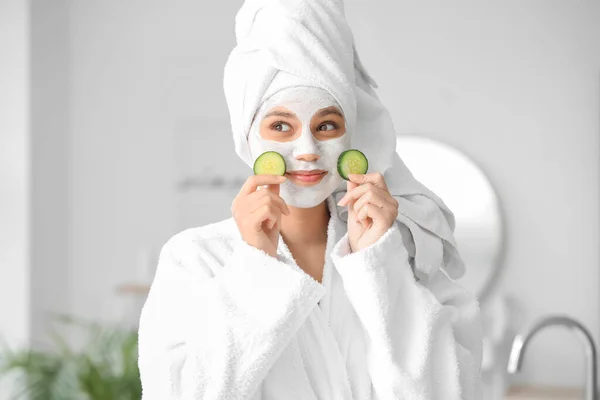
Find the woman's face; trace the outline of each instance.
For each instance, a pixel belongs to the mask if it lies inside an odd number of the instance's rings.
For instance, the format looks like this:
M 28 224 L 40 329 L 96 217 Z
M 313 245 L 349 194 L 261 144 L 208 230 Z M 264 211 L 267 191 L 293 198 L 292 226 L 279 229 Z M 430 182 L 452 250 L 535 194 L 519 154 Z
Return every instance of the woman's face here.
M 249 145 L 253 160 L 266 151 L 276 151 L 284 157 L 287 167 L 287 180 L 281 185 L 280 196 L 291 206 L 303 208 L 315 207 L 325 200 L 343 181 L 337 171 L 337 159 L 342 152 L 350 148 L 350 136 L 346 131 L 345 121 L 338 103 L 326 90 L 313 87 L 294 87 L 279 91 L 265 102 L 258 111 L 249 134 Z M 315 179 L 300 179 L 294 173 L 294 171 L 322 170 L 323 174 Z

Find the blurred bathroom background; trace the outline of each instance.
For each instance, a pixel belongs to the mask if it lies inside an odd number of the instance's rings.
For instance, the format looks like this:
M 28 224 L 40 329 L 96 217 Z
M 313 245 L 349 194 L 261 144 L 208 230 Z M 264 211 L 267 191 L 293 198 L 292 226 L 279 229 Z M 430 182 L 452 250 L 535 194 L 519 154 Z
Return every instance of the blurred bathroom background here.
M 115 323 L 134 329 L 163 243 L 177 231 L 229 218 L 231 201 L 251 171 L 235 154 L 222 86 L 223 66 L 234 44 L 234 17 L 242 1 L 147 0 L 143 1 L 0 0 L 0 336 L 11 346 L 46 347 L 53 314 L 65 314 L 101 323 Z M 346 0 L 346 12 L 363 62 L 379 85 L 378 94 L 391 112 L 399 138 L 398 152 L 406 151 L 406 165 L 457 212 L 457 230 L 470 274 L 463 282 L 480 296 L 486 336 L 484 362 L 485 399 L 579 399 L 585 383 L 585 353 L 580 341 L 569 329 L 547 328 L 528 345 L 521 371 L 511 376 L 505 370 L 513 337 L 546 314 L 568 315 L 586 325 L 597 344 L 600 337 L 600 194 L 600 1 L 518 0 L 487 2 L 472 0 L 368 1 Z M 10 382 L 0 385 L 0 399 L 6 399 Z

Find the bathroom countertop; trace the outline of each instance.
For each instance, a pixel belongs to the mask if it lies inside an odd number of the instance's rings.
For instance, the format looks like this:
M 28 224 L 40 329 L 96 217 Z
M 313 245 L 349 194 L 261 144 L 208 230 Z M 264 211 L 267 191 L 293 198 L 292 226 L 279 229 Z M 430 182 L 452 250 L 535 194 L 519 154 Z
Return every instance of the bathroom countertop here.
M 540 387 L 532 386 L 516 385 L 508 389 L 505 399 L 508 400 L 584 400 L 584 392 L 581 388 L 563 387 Z

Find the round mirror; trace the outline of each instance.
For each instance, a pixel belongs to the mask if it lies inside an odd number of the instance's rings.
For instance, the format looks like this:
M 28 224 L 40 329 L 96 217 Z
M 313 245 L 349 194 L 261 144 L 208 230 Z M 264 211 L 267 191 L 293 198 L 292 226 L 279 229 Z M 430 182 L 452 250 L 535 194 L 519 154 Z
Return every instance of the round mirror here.
M 466 273 L 459 281 L 467 288 L 477 295 L 481 303 L 486 298 L 498 276 L 503 255 L 504 241 L 503 217 L 498 197 L 493 187 L 481 169 L 468 157 L 451 146 L 432 139 L 419 136 L 403 136 L 397 138 L 397 152 L 414 176 L 418 180 L 439 196 L 455 215 L 456 225 L 454 233 L 459 252 L 465 263 Z

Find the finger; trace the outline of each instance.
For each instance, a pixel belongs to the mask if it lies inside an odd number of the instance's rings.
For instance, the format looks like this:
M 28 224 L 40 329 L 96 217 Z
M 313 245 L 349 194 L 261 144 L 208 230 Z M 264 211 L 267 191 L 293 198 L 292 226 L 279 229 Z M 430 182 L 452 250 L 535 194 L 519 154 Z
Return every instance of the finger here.
M 271 229 L 276 225 L 276 228 L 279 230 L 281 230 L 281 218 L 278 218 L 275 224 L 272 224 Z
M 394 202 L 394 198 L 387 192 L 375 186 L 371 186 L 372 190 L 370 190 L 364 194 L 357 200 L 354 203 L 354 210 L 359 210 L 364 204 L 370 203 L 380 208 L 390 208 L 397 207 Z
M 249 194 L 246 200 L 251 213 L 255 212 L 263 206 L 266 205 L 272 205 L 277 207 L 281 212 L 283 214 L 289 215 L 289 209 L 287 205 L 283 199 L 274 193 L 269 190 L 259 190 Z
M 261 174 L 259 175 L 253 175 L 249 177 L 245 182 L 240 190 L 239 194 L 243 195 L 247 195 L 257 190 L 258 186 L 269 185 L 276 185 L 278 186 L 288 178 L 284 176 L 273 175 L 267 174 Z
M 346 204 L 347 195 L 357 187 L 359 186 L 355 183 L 350 181 L 347 181 L 347 188 L 346 193 L 342 198 L 339 203 L 337 204 L 342 206 Z M 352 207 L 348 207 L 349 217 L 352 217 L 351 210 Z
M 275 211 L 272 207 L 266 205 L 257 210 L 254 216 L 256 218 L 254 221 L 254 227 L 257 232 L 263 229 L 263 225 L 270 229 L 276 221 L 277 217 Z
M 350 181 L 347 181 L 347 187 L 346 194 L 350 193 L 352 191 L 359 186 L 358 184 Z M 345 194 L 342 198 L 342 199 L 346 198 L 346 196 Z
M 279 219 L 274 220 L 276 221 L 271 221 L 269 225 L 268 226 L 269 229 L 273 229 L 274 226 L 278 223 Z
M 389 212 L 384 209 L 375 206 L 367 203 L 360 208 L 357 213 L 357 219 L 365 224 L 366 224 L 367 218 L 371 218 L 375 226 L 384 226 L 391 217 L 389 216 Z
M 283 198 L 279 196 L 280 192 L 280 184 L 271 184 L 267 186 L 267 191 L 273 196 L 271 196 L 280 206 L 282 213 L 286 215 L 290 215 L 292 213 L 291 212 L 287 204 Z
M 280 185 L 269 185 L 269 188 L 267 192 L 270 196 L 276 203 L 280 205 L 280 208 L 283 214 L 288 215 L 292 214 L 287 204 L 283 198 L 279 195 L 280 193 Z
M 275 208 L 274 208 L 269 205 L 264 205 L 258 209 L 254 212 L 250 214 L 254 218 L 252 225 L 256 232 L 259 232 L 262 228 L 263 223 L 267 220 L 267 227 L 272 228 L 275 223 L 277 223 L 278 213 Z
M 350 184 L 354 185 L 353 189 L 348 189 L 347 192 L 338 203 L 338 205 L 343 206 L 348 204 L 350 208 L 350 204 L 357 200 L 365 193 L 371 189 L 369 188 L 373 185 L 371 183 L 367 183 L 359 186 L 355 183 L 351 182 L 348 182 L 347 188 L 351 188 Z
M 283 214 L 288 215 L 291 213 L 289 208 L 287 204 L 279 195 L 275 193 L 269 187 L 269 190 L 263 190 L 254 192 L 248 195 L 248 200 L 251 205 L 251 209 L 255 211 L 257 209 L 266 204 L 274 204 L 278 206 L 280 210 Z M 273 187 L 277 187 L 279 185 L 273 185 Z
M 365 221 L 359 219 L 356 212 L 355 211 L 353 206 L 352 208 L 351 204 L 348 209 L 348 221 L 352 221 L 355 223 L 360 224 L 363 228 L 367 228 L 368 226 L 365 222 Z
M 366 227 L 364 223 L 358 219 L 355 210 L 354 212 L 354 207 L 352 207 L 352 204 L 349 204 L 348 211 L 348 220 L 349 224 L 351 222 L 356 224 L 360 224 L 364 229 Z
M 349 174 L 348 177 L 351 181 L 360 185 L 366 183 L 370 183 L 382 189 L 388 190 L 387 185 L 384 178 L 382 174 L 378 172 L 372 172 L 374 173 L 362 174 Z
M 267 186 L 267 190 L 272 193 L 278 196 L 279 196 L 280 190 L 280 185 L 278 184 L 270 184 L 268 185 Z
M 348 180 L 347 183 L 347 192 L 349 192 L 360 185 L 356 184 L 358 183 L 353 182 Z

